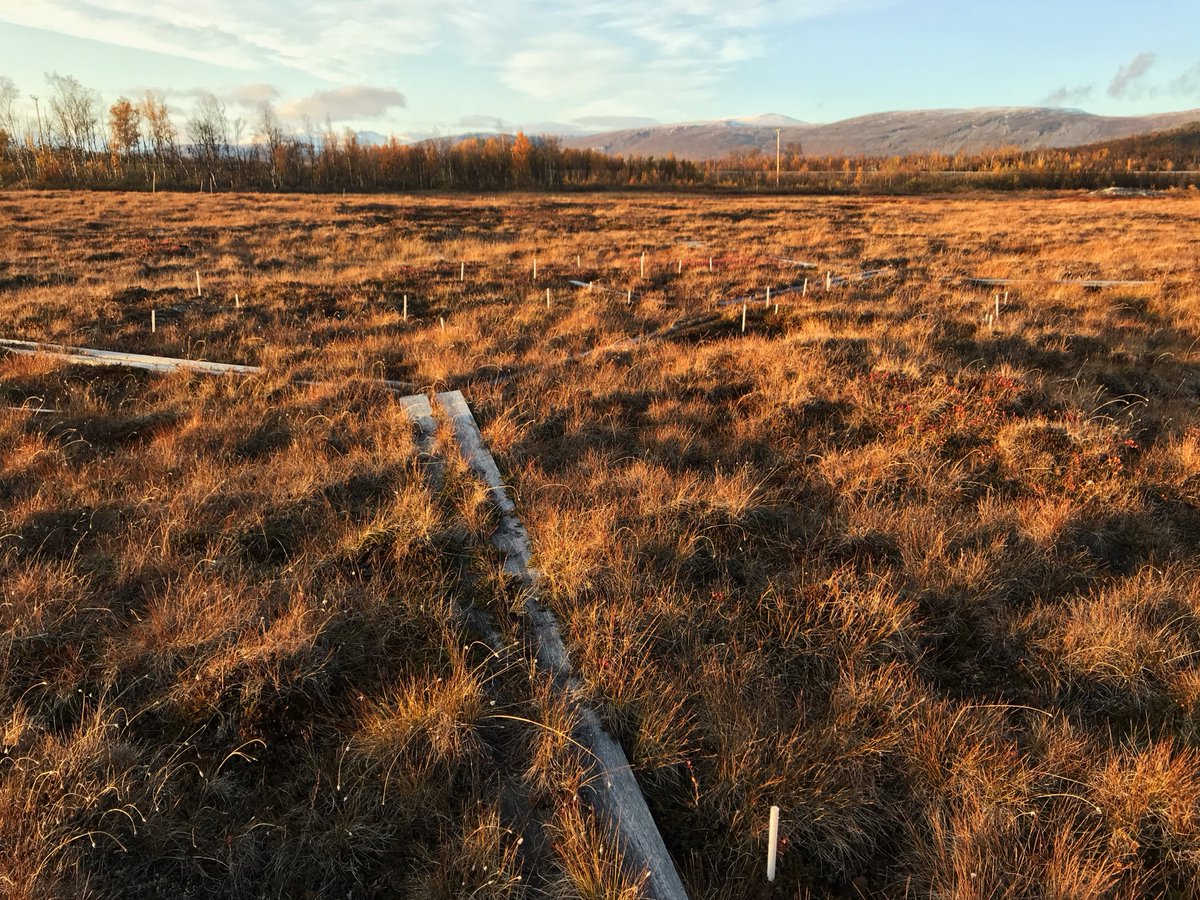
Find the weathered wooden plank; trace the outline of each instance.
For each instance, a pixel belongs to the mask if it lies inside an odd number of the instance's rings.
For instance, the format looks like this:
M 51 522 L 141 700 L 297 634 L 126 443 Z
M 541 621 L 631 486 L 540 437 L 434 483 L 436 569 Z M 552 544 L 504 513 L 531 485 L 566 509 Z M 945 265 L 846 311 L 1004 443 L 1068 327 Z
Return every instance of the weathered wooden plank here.
M 248 375 L 257 374 L 263 371 L 258 367 L 219 363 L 86 348 L 81 348 L 18 340 L 0 339 L 0 348 L 20 354 L 40 354 L 78 364 L 93 365 L 116 365 L 153 371 L 168 372 L 184 369 L 210 374 L 225 374 Z
M 565 694 L 578 720 L 573 738 L 588 751 L 585 760 L 594 773 L 587 786 L 588 798 L 600 819 L 616 836 L 630 874 L 646 877 L 644 889 L 655 900 L 686 900 L 686 892 L 650 812 L 621 745 L 607 733 L 594 710 L 585 701 L 585 685 L 573 669 L 554 614 L 540 603 L 535 590 L 528 590 L 526 600 L 526 613 L 536 641 L 537 665 L 550 674 L 556 688 Z M 530 589 L 535 587 L 540 574 L 530 568 L 531 553 L 528 535 L 519 519 L 494 459 L 483 442 L 479 427 L 460 391 L 440 393 L 435 397 L 451 421 L 464 460 L 488 486 L 501 520 L 492 543 L 504 556 L 505 571 Z
M 265 371 L 260 367 L 140 354 L 8 339 L 0 339 L 0 350 L 6 349 L 14 353 L 28 355 L 40 355 L 74 364 L 102 366 L 116 366 L 163 373 L 168 373 L 183 370 L 206 374 L 247 376 L 261 374 Z M 402 382 L 385 380 L 376 382 L 391 392 L 402 392 L 410 390 L 412 386 Z M 328 383 L 298 379 L 297 384 L 321 386 Z

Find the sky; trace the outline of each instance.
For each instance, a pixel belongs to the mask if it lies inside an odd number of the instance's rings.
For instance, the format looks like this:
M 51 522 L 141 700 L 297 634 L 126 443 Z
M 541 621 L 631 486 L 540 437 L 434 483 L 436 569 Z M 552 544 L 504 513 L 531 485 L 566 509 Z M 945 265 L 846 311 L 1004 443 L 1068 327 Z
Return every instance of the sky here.
M 204 90 L 221 97 L 231 114 L 252 122 L 264 100 L 295 130 L 304 119 L 407 138 L 491 130 L 566 133 L 774 113 L 820 123 L 886 110 L 986 106 L 1063 106 L 1114 116 L 1200 108 L 1200 0 L 1165 0 L 1144 11 L 1108 0 L 1057 2 L 1053 0 L 654 0 L 314 0 L 0 0 L 0 75 L 13 79 L 28 110 L 28 96 L 47 94 L 46 73 L 70 74 L 100 93 L 106 106 L 120 95 L 160 94 L 181 123 Z

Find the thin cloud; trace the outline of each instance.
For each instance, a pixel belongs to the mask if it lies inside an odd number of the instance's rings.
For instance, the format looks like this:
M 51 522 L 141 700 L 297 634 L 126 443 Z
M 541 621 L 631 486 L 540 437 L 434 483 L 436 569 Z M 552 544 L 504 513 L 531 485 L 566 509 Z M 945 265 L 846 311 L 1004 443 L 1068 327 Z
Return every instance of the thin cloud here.
M 1108 89 L 1108 95 L 1113 98 L 1120 99 L 1127 97 L 1137 86 L 1151 68 L 1156 60 L 1156 54 L 1152 52 L 1144 52 L 1138 54 L 1133 60 L 1119 68 Z
M 1090 99 L 1094 90 L 1094 85 L 1070 87 L 1064 85 L 1049 93 L 1042 101 L 1042 105 L 1050 107 L 1074 107 Z
M 317 121 L 327 117 L 334 121 L 344 121 L 374 119 L 385 115 L 392 110 L 404 108 L 407 104 L 404 94 L 394 89 L 358 85 L 316 92 L 306 97 L 288 101 L 280 106 L 279 113 L 286 118 L 302 118 L 306 116 Z
M 572 120 L 572 124 L 584 129 L 609 130 L 629 129 L 656 126 L 660 122 L 653 118 L 633 116 L 603 115 L 583 116 Z
M 499 132 L 503 132 L 505 129 L 504 121 L 498 117 L 480 114 L 464 116 L 457 121 L 456 127 L 474 130 L 485 129 Z
M 244 107 L 257 107 L 264 103 L 271 103 L 281 98 L 281 92 L 273 85 L 262 82 L 238 86 L 228 91 L 226 95 L 230 101 Z
M 1173 95 L 1195 100 L 1200 100 L 1200 64 L 1197 64 L 1170 82 L 1169 91 Z

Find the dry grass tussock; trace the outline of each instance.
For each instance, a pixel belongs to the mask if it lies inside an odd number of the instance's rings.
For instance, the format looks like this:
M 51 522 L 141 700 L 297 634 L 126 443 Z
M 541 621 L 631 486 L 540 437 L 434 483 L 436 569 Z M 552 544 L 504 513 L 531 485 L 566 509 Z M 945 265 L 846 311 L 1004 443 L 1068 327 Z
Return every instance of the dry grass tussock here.
M 459 613 L 476 606 L 519 645 L 522 605 L 485 543 L 494 521 L 481 487 L 456 460 L 437 467 L 417 453 L 405 413 L 372 379 L 466 391 L 514 494 L 587 691 L 628 753 L 664 836 L 694 896 L 1183 897 L 1200 892 L 1200 595 L 1200 351 L 1196 200 L 1002 199 L 352 198 L 26 194 L 0 196 L 0 308 L 5 336 L 262 365 L 267 374 L 243 381 L 85 369 L 30 357 L 0 357 L 0 890 L 5 896 L 635 897 L 640 889 L 578 796 L 588 777 L 570 746 L 571 716 L 521 655 L 491 656 Z M 715 303 L 804 277 L 772 256 L 814 260 L 809 292 L 748 310 Z M 762 883 L 769 805 L 783 808 L 780 881 Z M 963 275 L 1016 277 L 996 321 L 994 296 L 960 286 Z M 1048 281 L 1076 277 L 1154 280 L 1154 286 L 1092 291 Z M 825 291 L 822 275 L 883 267 L 889 276 Z M 536 811 L 532 832 L 514 824 L 514 796 Z M 634 295 L 569 288 L 571 278 Z M 628 341 L 683 321 L 662 338 Z

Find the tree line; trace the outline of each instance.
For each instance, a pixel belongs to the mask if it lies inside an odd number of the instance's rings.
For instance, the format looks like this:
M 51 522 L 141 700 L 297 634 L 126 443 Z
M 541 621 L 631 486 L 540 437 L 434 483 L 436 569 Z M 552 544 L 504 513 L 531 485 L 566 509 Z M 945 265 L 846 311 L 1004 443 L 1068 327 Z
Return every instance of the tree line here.
M 501 135 L 402 143 L 393 137 L 383 144 L 365 144 L 352 129 L 336 130 L 328 118 L 320 125 L 306 118 L 298 129 L 285 126 L 270 102 L 261 103 L 250 120 L 232 114 L 216 94 L 202 94 L 180 129 L 163 98 L 151 92 L 134 100 L 123 96 L 106 106 L 99 95 L 71 75 L 47 74 L 43 94 L 30 96 L 33 112 L 19 110 L 20 93 L 11 78 L 0 76 L 0 187 L 272 191 L 549 190 L 619 188 L 694 188 L 827 193 L 1096 188 L 1110 186 L 1158 188 L 1192 186 L 1200 180 L 1200 124 L 1170 132 L 1076 148 L 1029 151 L 1009 147 L 972 155 L 930 153 L 888 157 L 808 155 L 796 144 L 778 157 L 754 147 L 701 163 L 664 156 L 620 156 L 563 147 L 556 138 Z

